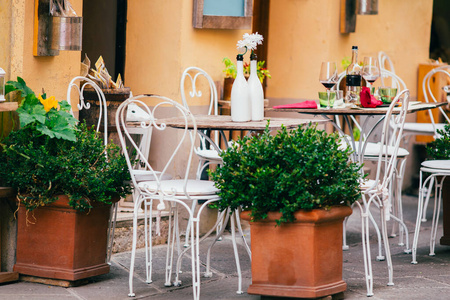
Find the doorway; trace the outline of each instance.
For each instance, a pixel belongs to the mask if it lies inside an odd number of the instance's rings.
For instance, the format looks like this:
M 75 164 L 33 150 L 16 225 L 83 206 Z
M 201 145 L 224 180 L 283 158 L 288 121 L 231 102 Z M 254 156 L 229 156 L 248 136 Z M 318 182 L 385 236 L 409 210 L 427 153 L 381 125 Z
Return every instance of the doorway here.
M 443 62 L 450 63 L 450 22 L 448 17 L 450 14 L 450 2 L 447 0 L 433 0 L 433 12 L 431 29 L 430 46 L 430 58 L 437 60 L 440 58 Z
M 95 1 L 83 0 L 83 26 L 82 59 L 87 55 L 91 61 L 92 68 L 99 57 L 102 56 L 109 73 L 115 81 L 119 73 L 124 81 L 125 59 L 126 27 L 127 13 L 127 0 L 97 0 Z

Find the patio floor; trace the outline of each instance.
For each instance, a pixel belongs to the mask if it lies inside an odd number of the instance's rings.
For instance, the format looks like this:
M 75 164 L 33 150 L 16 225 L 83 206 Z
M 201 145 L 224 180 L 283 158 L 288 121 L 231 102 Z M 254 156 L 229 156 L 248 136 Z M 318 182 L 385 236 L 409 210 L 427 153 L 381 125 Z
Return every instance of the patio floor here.
M 386 263 L 373 260 L 374 280 L 374 296 L 370 299 L 443 299 L 445 294 L 450 294 L 450 247 L 437 245 L 435 257 L 428 257 L 430 225 L 429 221 L 423 224 L 418 249 L 418 265 L 411 265 L 411 255 L 404 254 L 402 248 L 397 245 L 397 238 L 390 239 L 394 271 L 394 286 L 386 286 L 387 280 L 387 270 Z M 22 282 L 0 285 L 0 299 L 59 299 L 128 299 L 128 271 L 130 259 L 130 252 L 123 252 L 114 255 L 112 259 L 111 273 L 91 278 L 89 284 L 77 287 L 65 288 L 45 285 L 36 283 Z M 180 287 L 164 287 L 164 268 L 165 246 L 155 246 L 154 251 L 154 268 L 152 284 L 146 284 L 144 276 L 144 254 L 143 250 L 138 250 L 136 263 L 137 267 L 134 286 L 136 299 L 162 299 L 166 300 L 177 299 L 192 299 L 189 258 L 183 260 L 183 273 L 179 276 L 184 284 Z M 201 299 L 261 299 L 261 297 L 247 294 L 236 295 L 237 278 L 231 244 L 230 235 L 226 235 L 223 240 L 217 243 L 214 249 L 212 258 L 213 278 L 202 278 Z M 343 277 L 349 287 L 344 294 L 345 299 L 366 299 L 366 293 L 359 226 L 359 212 L 357 208 L 349 220 L 348 240 L 350 247 L 349 251 L 344 251 Z M 412 231 L 414 226 L 417 197 L 409 196 L 404 196 L 404 202 L 407 227 Z M 245 292 L 251 281 L 250 261 L 241 244 L 239 248 L 244 279 L 243 288 Z M 439 226 L 438 239 L 442 233 L 442 226 Z M 372 249 L 375 258 L 375 242 Z M 431 206 L 428 210 L 431 218 Z M 205 250 L 207 243 L 202 246 Z M 413 234 L 409 233 L 411 240 Z

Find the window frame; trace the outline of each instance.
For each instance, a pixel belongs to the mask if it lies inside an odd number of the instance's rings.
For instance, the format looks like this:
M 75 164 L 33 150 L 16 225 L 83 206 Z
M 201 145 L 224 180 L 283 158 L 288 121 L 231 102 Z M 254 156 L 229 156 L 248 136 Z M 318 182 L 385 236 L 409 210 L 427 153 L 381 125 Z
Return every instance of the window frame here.
M 204 2 L 206 0 L 194 0 L 193 7 L 193 27 L 200 29 L 251 29 L 252 23 L 253 5 L 252 0 L 244 0 L 244 12 L 245 16 L 241 17 L 231 16 L 219 16 L 205 15 L 203 14 Z

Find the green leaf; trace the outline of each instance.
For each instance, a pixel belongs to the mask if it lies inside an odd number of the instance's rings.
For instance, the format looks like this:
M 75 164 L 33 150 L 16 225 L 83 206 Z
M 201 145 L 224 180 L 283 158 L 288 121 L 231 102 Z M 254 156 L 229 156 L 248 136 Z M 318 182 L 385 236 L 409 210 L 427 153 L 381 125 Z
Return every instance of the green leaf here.
M 9 81 L 7 82 L 6 93 L 16 90 L 20 90 L 21 92 L 21 96 L 24 98 L 31 94 L 34 95 L 34 92 L 27 86 L 25 82 L 21 77 L 17 77 L 17 81 Z

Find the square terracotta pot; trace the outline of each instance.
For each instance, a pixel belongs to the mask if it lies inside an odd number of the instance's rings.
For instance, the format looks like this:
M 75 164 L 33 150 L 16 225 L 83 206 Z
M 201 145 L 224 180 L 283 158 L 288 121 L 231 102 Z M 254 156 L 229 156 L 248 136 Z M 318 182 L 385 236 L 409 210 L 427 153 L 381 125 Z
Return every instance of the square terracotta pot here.
M 337 294 L 346 290 L 346 284 L 342 278 L 342 238 L 343 232 L 342 225 L 344 218 L 352 213 L 352 209 L 348 207 L 334 207 L 328 210 L 319 209 L 310 211 L 300 211 L 295 214 L 297 221 L 276 226 L 275 220 L 280 217 L 282 213 L 270 213 L 267 219 L 255 222 L 250 222 L 252 259 L 252 283 L 248 289 L 248 293 L 262 295 L 284 297 L 314 298 Z M 242 212 L 241 219 L 251 220 L 247 212 Z
M 60 196 L 58 200 L 50 205 L 40 207 L 27 214 L 25 207 L 21 206 L 18 212 L 18 223 L 17 246 L 15 270 L 21 274 L 47 278 L 74 281 L 98 275 L 109 273 L 110 267 L 106 262 L 107 234 L 110 205 L 100 205 L 91 209 L 89 213 L 77 211 L 68 206 L 68 196 Z M 33 223 L 27 223 L 27 219 Z

